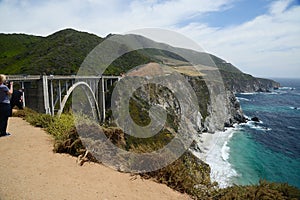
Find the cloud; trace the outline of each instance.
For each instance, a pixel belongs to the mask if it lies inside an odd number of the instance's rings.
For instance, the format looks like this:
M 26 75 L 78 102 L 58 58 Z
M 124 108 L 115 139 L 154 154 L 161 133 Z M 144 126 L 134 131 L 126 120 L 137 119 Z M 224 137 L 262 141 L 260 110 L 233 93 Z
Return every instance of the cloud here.
M 287 8 L 292 2 L 292 0 L 278 0 L 280 1 L 275 1 L 272 5 L 271 3 L 270 9 L 270 13 L 272 14 L 276 14 L 274 15 L 284 12 Z
M 300 65 L 299 61 L 300 51 L 300 6 L 295 6 L 287 9 L 291 2 L 287 0 L 283 6 L 282 1 L 278 1 L 271 5 L 269 12 L 241 25 L 224 28 L 215 28 L 195 23 L 180 29 L 181 32 L 198 41 L 203 48 L 228 60 L 246 72 L 259 76 L 270 77 L 291 76 L 296 77 L 300 77 Z
M 66 0 L 62 1 L 58 0 L 41 1 L 31 0 L 5 0 L 0 3 L 0 19 L 2 32 L 19 32 L 34 33 L 44 35 L 64 27 L 71 27 L 91 31 L 100 34 L 107 34 L 111 32 L 117 32 L 121 33 L 125 31 L 145 27 L 163 27 L 165 28 L 174 26 L 182 21 L 207 12 L 216 11 L 222 9 L 227 5 L 231 3 L 231 0 L 217 0 L 213 1 L 207 0 L 170 0 L 166 1 L 150 0 L 135 0 L 131 1 L 125 0 L 110 0 L 109 3 L 105 1 L 87 0 Z

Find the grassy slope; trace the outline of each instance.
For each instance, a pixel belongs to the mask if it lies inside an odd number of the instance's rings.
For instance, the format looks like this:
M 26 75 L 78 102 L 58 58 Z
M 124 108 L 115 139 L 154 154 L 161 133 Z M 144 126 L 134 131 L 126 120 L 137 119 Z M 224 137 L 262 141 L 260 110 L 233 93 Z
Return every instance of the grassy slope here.
M 29 51 L 34 45 L 42 40 L 42 38 L 40 37 L 22 34 L 0 34 L 0 65 L 1 73 L 12 74 L 21 72 L 21 67 L 24 65 L 28 64 L 30 61 L 30 57 L 26 56 L 29 52 Z
M 103 41 L 103 39 L 95 35 L 70 29 L 64 29 L 46 37 L 42 37 L 20 34 L 0 34 L 0 72 L 8 74 L 20 74 L 24 73 L 31 74 L 49 73 L 58 74 L 66 74 L 75 73 L 80 66 L 84 59 L 93 48 Z M 162 50 L 152 49 L 134 51 L 122 56 L 111 64 L 110 73 L 118 74 L 118 73 L 126 71 L 135 66 L 147 63 L 153 61 L 163 63 L 167 60 L 172 61 L 175 66 L 177 62 L 179 65 L 185 62 L 185 59 L 174 53 Z M 218 57 L 210 55 L 213 60 L 220 69 L 230 72 L 241 73 L 241 71 Z M 150 42 L 146 38 L 144 42 Z
M 85 32 L 81 32 L 71 29 L 64 29 L 46 37 L 41 37 L 22 34 L 0 34 L 0 73 L 9 74 L 56 74 L 65 75 L 76 74 L 81 64 L 90 51 L 103 41 L 103 38 Z M 136 66 L 152 62 L 162 63 L 171 66 L 183 66 L 189 64 L 185 59 L 171 51 L 158 50 L 160 49 L 145 49 L 131 52 L 124 55 L 115 60 L 106 71 L 105 74 L 119 75 L 121 73 L 126 72 Z M 233 85 L 237 85 L 236 77 L 239 77 L 239 84 L 250 85 L 255 83 L 256 78 L 243 73 L 233 65 L 211 54 L 200 53 L 185 49 L 176 49 L 189 57 L 197 57 L 198 60 L 204 60 L 204 62 L 212 63 L 212 59 L 220 71 L 228 88 L 233 89 Z M 173 50 L 175 49 L 167 45 L 156 43 L 146 38 L 139 36 L 130 36 L 135 38 L 142 43 Z
M 0 72 L 7 74 L 44 74 L 42 73 L 51 74 L 75 74 L 87 54 L 96 46 L 100 43 L 103 39 L 95 35 L 76 31 L 71 29 L 67 29 L 55 33 L 46 37 L 42 37 L 13 34 L 0 34 Z

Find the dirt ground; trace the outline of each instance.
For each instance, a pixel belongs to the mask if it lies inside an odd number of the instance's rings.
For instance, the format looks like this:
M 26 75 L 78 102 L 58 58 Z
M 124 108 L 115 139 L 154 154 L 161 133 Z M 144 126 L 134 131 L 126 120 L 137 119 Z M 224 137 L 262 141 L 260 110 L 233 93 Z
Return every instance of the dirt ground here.
M 164 185 L 156 183 L 150 180 L 143 180 L 138 177 L 136 179 L 128 174 L 118 172 L 111 169 L 100 164 L 90 163 L 86 163 L 82 166 L 76 165 L 76 158 L 65 154 L 57 154 L 52 152 L 53 144 L 51 137 L 40 128 L 33 127 L 20 118 L 9 118 L 8 132 L 12 135 L 0 138 L 0 200 L 20 199 L 33 200 L 41 199 L 46 200 L 56 199 L 54 200 L 66 199 L 79 200 L 92 199 L 110 200 L 113 199 L 160 199 L 164 200 L 179 199 L 190 199 L 187 195 L 180 194 Z

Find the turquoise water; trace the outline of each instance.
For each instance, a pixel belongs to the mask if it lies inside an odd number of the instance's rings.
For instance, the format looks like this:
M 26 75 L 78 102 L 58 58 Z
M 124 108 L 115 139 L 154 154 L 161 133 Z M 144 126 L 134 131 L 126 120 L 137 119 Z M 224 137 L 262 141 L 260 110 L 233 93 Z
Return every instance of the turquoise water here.
M 244 114 L 250 117 L 257 116 L 262 122 L 258 123 L 250 122 L 240 125 L 240 128 L 233 135 L 228 142 L 229 152 L 229 157 L 228 161 L 236 172 L 237 176 L 231 177 L 232 183 L 242 184 L 242 185 L 259 183 L 257 182 L 261 179 L 277 182 L 286 182 L 300 188 L 300 108 L 300 80 L 295 80 L 280 79 L 279 82 L 285 87 L 270 93 L 238 94 Z
M 232 182 L 243 185 L 259 183 L 257 182 L 261 179 L 265 179 L 270 181 L 281 182 L 287 182 L 292 185 L 300 187 L 299 182 L 300 178 L 299 173 L 300 159 L 294 159 L 286 156 L 280 153 L 275 152 L 258 143 L 251 137 L 251 133 L 247 133 L 246 131 L 239 131 L 234 134 L 229 143 L 230 149 L 230 154 L 229 161 L 232 165 L 235 170 L 238 174 L 238 177 L 233 177 Z

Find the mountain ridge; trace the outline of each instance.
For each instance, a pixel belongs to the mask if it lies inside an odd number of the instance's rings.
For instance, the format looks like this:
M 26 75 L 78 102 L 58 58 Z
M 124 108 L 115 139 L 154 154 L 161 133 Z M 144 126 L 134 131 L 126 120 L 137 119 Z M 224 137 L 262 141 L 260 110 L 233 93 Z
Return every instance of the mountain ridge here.
M 105 39 L 116 35 L 110 34 L 103 39 L 97 35 L 68 28 L 51 34 L 46 37 L 22 34 L 0 34 L 0 73 L 7 74 L 30 74 L 35 75 L 48 74 L 71 75 L 76 74 L 83 61 L 92 50 Z M 271 80 L 254 77 L 241 71 L 236 67 L 230 63 L 214 55 L 208 53 L 198 52 L 189 49 L 177 48 L 161 43 L 156 42 L 137 34 L 135 37 L 144 42 L 154 44 L 154 46 L 163 47 L 167 49 L 173 49 L 189 57 L 205 57 L 209 56 L 211 60 L 207 62 L 213 61 L 218 68 L 223 78 L 226 87 L 234 92 L 242 92 L 269 91 L 270 89 L 279 87 L 279 84 Z M 141 64 L 146 64 L 150 62 L 157 62 L 172 66 L 188 64 L 185 59 L 174 53 L 157 49 L 143 49 L 134 51 L 122 56 L 111 63 L 111 64 L 105 73 L 117 75 L 133 68 Z

